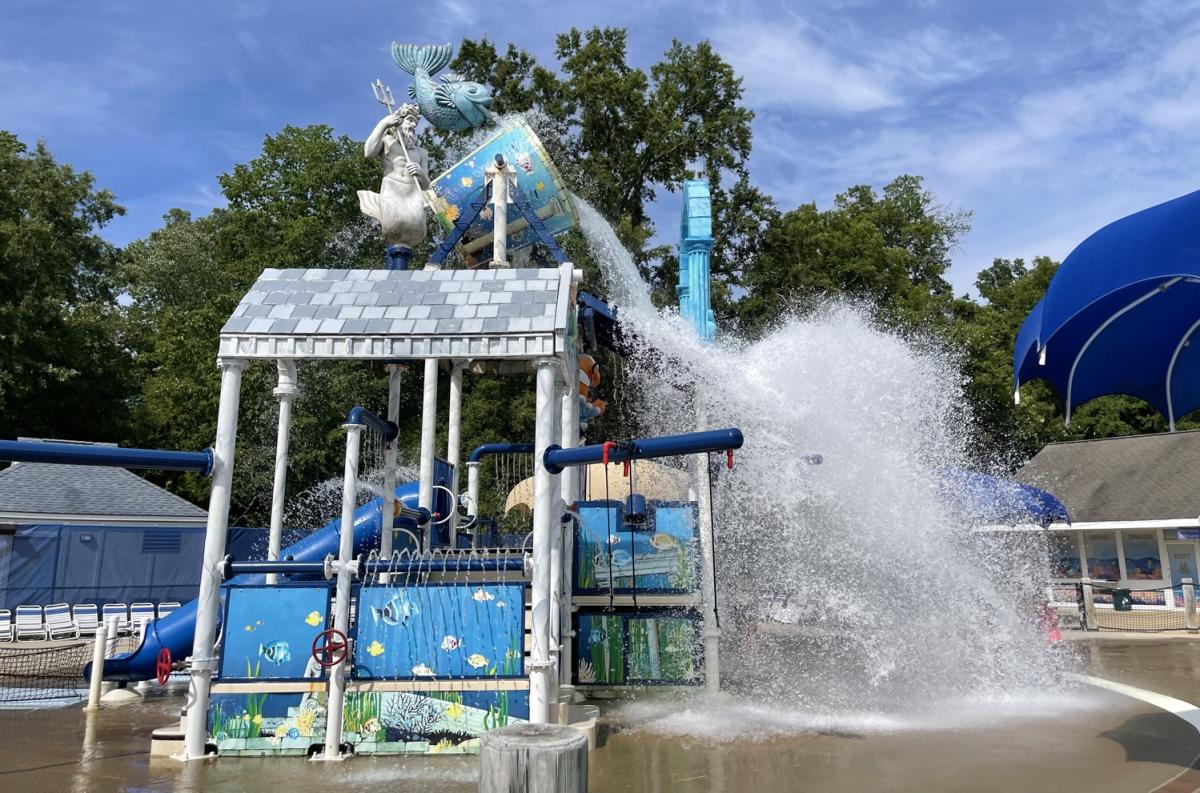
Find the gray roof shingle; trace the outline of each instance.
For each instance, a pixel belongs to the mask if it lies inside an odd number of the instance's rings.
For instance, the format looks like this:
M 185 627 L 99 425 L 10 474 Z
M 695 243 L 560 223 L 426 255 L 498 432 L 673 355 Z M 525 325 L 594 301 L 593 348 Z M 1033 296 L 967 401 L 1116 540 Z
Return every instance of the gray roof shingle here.
M 1200 430 L 1048 444 L 1018 472 L 1015 479 L 1050 491 L 1066 505 L 1074 522 L 1196 519 L 1200 514 Z
M 232 313 L 221 332 L 220 355 L 234 358 L 339 358 L 384 359 L 433 357 L 460 358 L 534 359 L 562 353 L 573 306 L 573 267 L 567 263 L 558 267 L 463 270 L 404 270 L 266 269 Z
M 202 524 L 207 514 L 204 510 L 123 468 L 37 463 L 17 463 L 0 472 L 0 514 L 7 515 L 27 513 L 66 516 L 100 516 L 148 518 L 188 519 Z

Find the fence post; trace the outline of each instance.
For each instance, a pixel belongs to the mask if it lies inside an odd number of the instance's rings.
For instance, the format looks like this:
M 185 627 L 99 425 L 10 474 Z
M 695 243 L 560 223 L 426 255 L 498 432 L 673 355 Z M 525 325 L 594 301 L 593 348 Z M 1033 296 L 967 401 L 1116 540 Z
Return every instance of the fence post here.
M 94 644 L 88 703 L 85 709 L 91 711 L 99 709 L 100 704 L 104 662 L 106 656 L 107 634 L 107 626 L 102 623 L 97 626 Z
M 1084 622 L 1084 629 L 1089 631 L 1098 629 L 1095 610 L 1094 595 L 1092 587 L 1092 583 L 1089 577 L 1085 577 L 1081 579 L 1081 586 L 1083 610 Z
M 1185 624 L 1187 631 L 1194 633 L 1198 630 L 1196 615 L 1196 598 L 1193 581 L 1190 577 L 1181 578 L 1181 585 L 1183 597 Z
M 108 638 L 106 652 L 106 657 L 111 657 L 116 654 L 119 637 L 119 617 L 113 616 L 107 620 L 108 632 Z

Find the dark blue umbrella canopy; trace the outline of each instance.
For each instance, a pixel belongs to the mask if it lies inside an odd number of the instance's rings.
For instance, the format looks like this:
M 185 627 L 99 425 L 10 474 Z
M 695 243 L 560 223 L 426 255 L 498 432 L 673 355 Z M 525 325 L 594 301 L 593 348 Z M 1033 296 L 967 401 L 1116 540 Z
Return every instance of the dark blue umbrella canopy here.
M 1048 381 L 1064 400 L 1068 424 L 1073 408 L 1098 396 L 1121 393 L 1144 399 L 1166 416 L 1173 430 L 1176 419 L 1200 407 L 1200 347 L 1190 343 L 1200 325 L 1200 190 L 1121 219 L 1092 234 L 1065 259 L 1050 284 L 1045 296 L 1028 315 L 1017 337 L 1013 368 L 1016 387 L 1036 378 Z
M 1071 522 L 1068 510 L 1053 494 L 1039 488 L 965 469 L 947 468 L 942 470 L 942 494 L 949 505 L 969 522 L 978 524 L 1009 525 L 1034 523 L 1045 527 L 1055 522 Z

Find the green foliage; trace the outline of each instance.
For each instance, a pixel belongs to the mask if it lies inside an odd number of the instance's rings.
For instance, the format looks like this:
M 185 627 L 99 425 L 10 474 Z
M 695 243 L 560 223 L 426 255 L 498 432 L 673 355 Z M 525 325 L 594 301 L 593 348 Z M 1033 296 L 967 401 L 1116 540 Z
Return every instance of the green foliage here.
M 120 291 L 116 249 L 97 232 L 123 210 L 108 190 L 95 188 L 93 176 L 57 162 L 42 141 L 31 150 L 13 134 L 0 130 L 0 437 L 23 435 L 95 440 L 120 438 L 128 428 L 128 399 L 135 386 L 130 371 L 130 357 L 122 342 L 123 329 L 116 301 Z

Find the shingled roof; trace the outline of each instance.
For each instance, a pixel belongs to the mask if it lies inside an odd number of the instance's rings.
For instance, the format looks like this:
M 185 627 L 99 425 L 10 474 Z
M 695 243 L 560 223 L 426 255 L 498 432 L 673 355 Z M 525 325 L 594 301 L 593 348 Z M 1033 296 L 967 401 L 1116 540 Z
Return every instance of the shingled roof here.
M 573 266 L 566 264 L 559 267 L 461 270 L 407 270 L 267 269 L 244 297 L 220 333 L 220 355 L 235 358 L 303 358 L 391 360 L 417 358 L 531 360 L 565 354 L 573 301 Z
M 1048 444 L 1015 475 L 1017 480 L 1048 490 L 1067 505 L 1074 523 L 1161 520 L 1196 520 L 1200 515 L 1200 430 Z
M 40 522 L 115 522 L 125 524 L 183 525 L 204 525 L 207 515 L 204 510 L 125 469 L 109 467 L 35 463 L 17 463 L 0 472 L 0 521 L 11 523 Z

